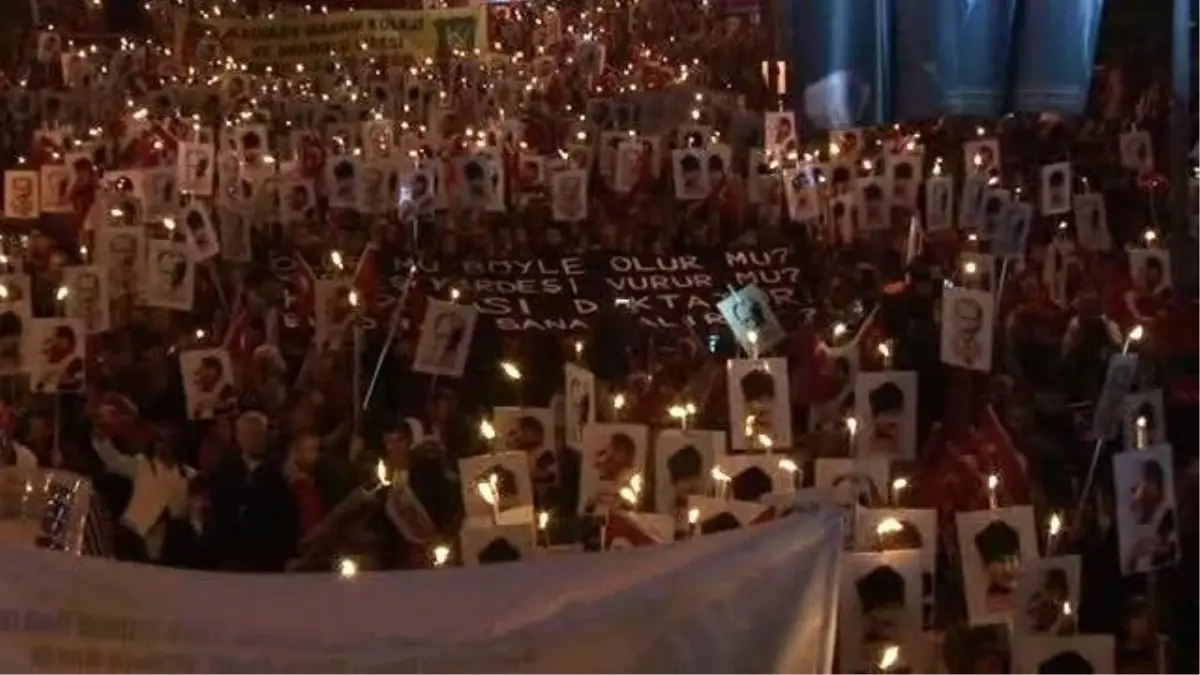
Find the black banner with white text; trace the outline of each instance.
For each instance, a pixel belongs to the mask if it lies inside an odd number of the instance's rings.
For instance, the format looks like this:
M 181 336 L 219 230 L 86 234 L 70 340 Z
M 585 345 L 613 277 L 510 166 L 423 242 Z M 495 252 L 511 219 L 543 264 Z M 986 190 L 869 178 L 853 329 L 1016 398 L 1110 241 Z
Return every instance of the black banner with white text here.
M 771 297 L 776 312 L 783 318 L 797 316 L 813 305 L 793 251 L 787 247 L 674 255 L 619 255 L 600 252 L 554 258 L 445 261 L 423 261 L 419 267 L 421 284 L 435 297 L 448 298 L 458 289 L 464 301 L 474 302 L 483 314 L 491 316 L 502 331 L 544 330 L 562 332 L 586 331 L 601 312 L 615 306 L 631 313 L 640 327 L 647 329 L 703 328 L 723 323 L 715 306 L 730 290 L 754 283 Z M 391 260 L 389 287 L 401 288 L 406 261 Z

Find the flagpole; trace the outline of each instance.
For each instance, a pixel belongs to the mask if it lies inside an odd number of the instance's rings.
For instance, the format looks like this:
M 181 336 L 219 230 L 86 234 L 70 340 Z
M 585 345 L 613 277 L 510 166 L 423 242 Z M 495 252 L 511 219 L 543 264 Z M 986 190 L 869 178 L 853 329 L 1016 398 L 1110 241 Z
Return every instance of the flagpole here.
M 411 265 L 403 288 L 391 315 L 387 335 L 375 364 L 371 378 L 361 405 L 361 411 L 368 410 L 385 360 L 392 346 L 402 318 L 408 295 L 412 286 L 415 281 L 419 264 L 415 259 Z

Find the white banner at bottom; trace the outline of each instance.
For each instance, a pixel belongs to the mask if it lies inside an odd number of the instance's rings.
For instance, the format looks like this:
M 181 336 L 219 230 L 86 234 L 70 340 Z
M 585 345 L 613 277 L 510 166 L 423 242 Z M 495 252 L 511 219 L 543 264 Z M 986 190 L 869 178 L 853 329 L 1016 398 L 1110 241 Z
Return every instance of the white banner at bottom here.
M 171 570 L 15 547 L 0 549 L 0 672 L 105 672 L 378 673 L 723 672 L 828 673 L 832 666 L 841 538 L 841 514 L 824 511 L 669 545 L 473 568 L 365 574 L 346 580 L 334 575 L 238 575 Z

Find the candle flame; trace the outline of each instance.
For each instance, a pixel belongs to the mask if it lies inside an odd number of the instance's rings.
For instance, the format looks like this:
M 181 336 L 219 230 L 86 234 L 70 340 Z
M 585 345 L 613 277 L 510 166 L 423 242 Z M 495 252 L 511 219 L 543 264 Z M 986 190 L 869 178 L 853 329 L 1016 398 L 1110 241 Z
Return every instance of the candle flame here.
M 690 508 L 687 513 L 687 517 L 689 525 L 695 526 L 699 522 L 701 513 L 699 508 Z
M 629 486 L 621 487 L 618 493 L 621 499 L 631 506 L 636 506 L 638 499 L 637 495 Z
M 1138 324 L 1131 329 L 1128 335 L 1128 340 L 1131 342 L 1138 342 L 1144 337 L 1145 331 L 1142 325 Z
M 549 512 L 545 511 L 540 511 L 537 516 L 537 526 L 539 531 L 544 531 L 547 527 L 550 520 L 550 516 Z
M 432 555 L 434 567 L 441 567 L 445 566 L 449 559 L 452 550 L 447 546 L 443 545 L 439 545 L 433 549 Z
M 710 471 L 710 475 L 713 480 L 723 484 L 731 481 L 731 477 L 727 474 L 718 466 L 714 466 Z
M 502 370 L 507 378 L 513 381 L 518 381 L 522 379 L 522 375 L 521 371 L 516 364 L 510 361 L 503 361 L 500 365 Z
M 795 461 L 789 458 L 784 458 L 779 461 L 778 465 L 780 469 L 792 474 L 799 472 L 799 468 Z
M 905 477 L 898 477 L 892 481 L 892 487 L 893 491 L 897 492 L 905 490 L 909 487 L 909 480 Z
M 498 477 L 494 472 L 484 480 L 479 481 L 476 485 L 477 492 L 482 500 L 490 506 L 496 506 L 498 502 Z
M 494 427 L 490 421 L 486 419 L 480 421 L 479 430 L 480 434 L 485 440 L 490 441 L 494 440 L 496 436 L 496 432 Z
M 644 487 L 644 483 L 642 475 L 639 473 L 635 473 L 629 478 L 628 487 L 636 494 L 640 495 Z
M 882 653 L 879 663 L 879 668 L 884 671 L 885 671 L 893 667 L 899 661 L 899 647 L 893 645 L 885 648 Z
M 338 568 L 338 572 L 341 577 L 345 579 L 351 579 L 357 576 L 359 569 L 357 562 L 351 558 L 343 558 L 339 560 Z
M 880 536 L 900 532 L 903 528 L 903 527 L 899 520 L 893 517 L 888 517 L 877 524 L 875 531 L 878 536 Z
M 622 394 L 618 393 L 613 396 L 612 403 L 614 410 L 620 411 L 625 407 L 626 403 L 626 397 Z
M 989 474 L 987 481 L 987 486 L 988 490 L 993 491 L 998 487 L 999 483 L 999 479 L 997 474 Z
M 1062 521 L 1061 517 L 1058 513 L 1054 513 L 1049 517 L 1048 528 L 1048 532 L 1051 537 L 1059 535 L 1062 529 Z
M 381 459 L 377 463 L 375 471 L 376 477 L 380 484 L 387 486 L 391 485 L 391 480 L 388 474 L 388 468 L 385 462 Z
M 833 325 L 832 334 L 834 338 L 838 338 L 845 334 L 848 329 L 844 323 L 839 322 Z
M 855 436 L 857 432 L 859 426 L 859 422 L 856 418 L 851 416 L 846 418 L 845 423 L 847 429 L 851 437 Z

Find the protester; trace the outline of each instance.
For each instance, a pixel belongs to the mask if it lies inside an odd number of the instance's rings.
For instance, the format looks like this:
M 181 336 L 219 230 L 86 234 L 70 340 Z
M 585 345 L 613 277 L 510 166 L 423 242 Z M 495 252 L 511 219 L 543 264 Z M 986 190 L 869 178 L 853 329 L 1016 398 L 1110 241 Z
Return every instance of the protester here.
M 300 521 L 292 494 L 284 477 L 280 461 L 268 455 L 268 420 L 262 413 L 251 411 L 240 414 L 235 425 L 236 451 L 226 456 L 215 468 L 211 477 L 210 498 L 210 524 L 220 569 L 263 572 L 281 570 L 294 553 Z

